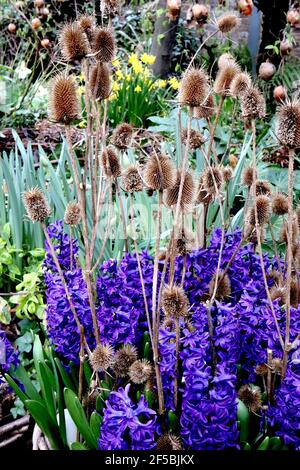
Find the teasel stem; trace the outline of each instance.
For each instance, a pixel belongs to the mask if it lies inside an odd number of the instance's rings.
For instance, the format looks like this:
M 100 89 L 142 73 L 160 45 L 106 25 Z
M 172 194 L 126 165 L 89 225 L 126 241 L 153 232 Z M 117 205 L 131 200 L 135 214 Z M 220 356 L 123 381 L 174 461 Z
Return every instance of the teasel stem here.
M 285 345 L 284 349 L 283 360 L 282 376 L 284 379 L 287 370 L 288 354 L 290 350 L 291 346 L 290 341 L 290 327 L 291 305 L 291 286 L 292 264 L 293 260 L 292 247 L 293 225 L 293 194 L 294 172 L 294 156 L 295 154 L 294 149 L 289 149 L 288 183 L 288 229 L 287 233 L 288 237 L 287 252 L 287 261 L 286 284 L 286 318 L 285 341 Z
M 81 327 L 80 332 L 80 344 L 79 361 L 80 359 L 79 366 L 79 377 L 78 398 L 80 402 L 81 403 L 82 403 L 83 393 L 83 387 L 84 367 L 84 359 L 85 361 L 84 352 L 84 334 L 83 327 Z M 80 433 L 78 429 L 77 428 L 76 438 L 76 442 L 80 442 Z
M 175 367 L 174 388 L 174 405 L 176 411 L 178 404 L 178 386 L 179 366 L 179 355 L 180 335 L 180 326 L 179 319 L 175 319 L 175 329 L 176 335 L 175 350 L 176 358 Z
M 210 129 L 210 137 L 207 152 L 206 152 L 208 159 L 208 163 L 210 160 L 210 155 L 212 148 L 214 140 L 215 133 L 218 121 L 220 117 L 221 111 L 224 103 L 225 97 L 222 95 L 220 98 L 220 99 L 216 112 L 215 118 L 212 125 Z M 217 161 L 214 163 L 218 163 Z
M 238 109 L 237 106 L 238 101 L 236 99 L 234 102 L 232 111 L 231 116 L 231 120 L 232 124 L 230 128 L 230 133 L 228 141 L 226 147 L 225 152 L 224 152 L 220 162 L 220 166 L 221 165 L 223 164 L 229 150 L 230 150 L 233 134 L 234 128 L 234 124 L 236 120 L 237 110 Z
M 116 192 L 120 207 L 120 212 L 121 222 L 123 226 L 124 238 L 125 247 L 125 251 L 128 252 L 128 243 L 127 230 L 125 214 L 124 207 L 122 199 L 118 182 L 117 178 L 116 177 L 114 181 L 115 183 Z
M 186 254 L 185 252 L 182 256 L 183 266 L 182 271 L 181 286 L 183 289 L 184 283 L 186 272 L 186 263 L 187 259 Z M 182 230 L 184 236 L 184 215 L 182 212 Z
M 280 275 L 281 284 L 282 282 L 283 284 L 283 273 L 281 265 L 280 260 L 279 254 L 277 248 L 277 243 L 275 239 L 274 231 L 273 230 L 272 225 L 269 220 L 268 222 L 268 226 L 270 233 L 272 241 L 274 253 L 275 255 L 276 261 Z
M 197 56 L 200 52 L 201 50 L 208 41 L 209 40 L 218 33 L 219 30 L 218 29 L 214 31 L 209 35 L 207 37 L 201 44 L 196 51 L 189 64 L 187 68 L 188 71 L 193 64 Z
M 272 399 L 272 363 L 273 353 L 271 349 L 267 349 L 267 363 L 268 367 L 267 378 L 267 392 L 268 402 L 270 403 Z
M 256 126 L 255 119 L 252 119 L 251 124 L 252 128 L 253 148 L 253 182 L 252 186 L 255 221 L 255 225 L 257 240 L 257 244 L 259 255 L 261 268 L 263 276 L 264 283 L 265 289 L 267 296 L 268 301 L 274 321 L 281 347 L 284 351 L 284 342 L 280 330 L 278 322 L 271 297 L 267 280 L 263 257 L 260 229 L 258 222 L 258 218 L 256 200 L 256 181 L 257 177 L 256 172 Z
M 72 231 L 72 226 L 71 223 L 69 227 L 70 245 L 70 271 L 74 270 L 73 269 L 73 248 Z
M 160 245 L 161 229 L 162 204 L 162 190 L 158 190 L 158 206 L 156 226 L 155 247 L 154 263 L 153 276 L 152 299 L 152 313 L 153 331 L 153 335 L 154 349 L 158 352 L 158 346 L 159 336 L 158 332 L 159 326 L 158 317 L 156 308 L 157 304 L 157 295 L 158 273 L 158 262 Z

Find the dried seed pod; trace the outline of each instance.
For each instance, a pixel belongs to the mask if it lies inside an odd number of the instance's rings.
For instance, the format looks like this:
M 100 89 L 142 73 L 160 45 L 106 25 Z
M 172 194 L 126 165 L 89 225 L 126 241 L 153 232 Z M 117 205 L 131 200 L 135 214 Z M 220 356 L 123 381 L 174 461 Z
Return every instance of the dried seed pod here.
M 276 102 L 281 103 L 282 103 L 286 100 L 287 96 L 287 92 L 284 86 L 280 85 L 276 87 L 275 87 L 273 92 L 273 96 Z
M 110 70 L 107 64 L 96 63 L 91 69 L 90 76 L 90 87 L 93 98 L 101 100 L 106 99 L 109 97 L 111 89 L 110 80 Z
M 107 148 L 103 150 L 101 157 L 101 162 L 104 173 L 106 176 L 111 177 L 111 176 L 115 178 L 119 177 L 121 174 L 121 168 L 118 155 L 116 153 L 112 147 L 107 147 Z
M 277 300 L 281 301 L 284 305 L 285 302 L 286 296 L 286 291 L 284 287 L 280 287 L 276 285 L 274 285 L 270 290 L 270 296 L 272 300 L 272 301 Z
M 236 61 L 233 55 L 229 53 L 222 53 L 218 60 L 218 69 L 220 69 L 225 66 L 227 65 L 228 61 L 230 61 L 234 63 L 236 63 Z
M 196 196 L 196 203 L 199 204 L 209 205 L 214 199 L 214 195 L 211 194 L 207 192 L 208 191 L 204 188 L 203 181 L 203 176 L 200 176 L 199 183 Z
M 72 62 L 77 61 L 81 61 L 90 51 L 88 39 L 82 28 L 80 26 L 78 22 L 72 22 L 64 25 L 60 32 L 59 38 L 59 42 L 61 50 L 62 57 L 67 61 Z
M 283 362 L 280 358 L 273 358 L 271 365 L 272 368 L 275 374 L 279 374 L 280 375 L 282 374 Z
M 130 367 L 129 370 L 129 376 L 131 381 L 136 384 L 141 384 L 147 382 L 151 377 L 153 373 L 153 369 L 150 362 L 144 359 L 135 361 Z
M 143 182 L 137 167 L 133 165 L 130 165 L 124 173 L 122 179 L 122 187 L 124 191 L 131 193 L 138 192 L 143 190 Z
M 203 135 L 198 131 L 193 129 L 191 129 L 190 134 L 189 144 L 189 148 L 193 150 L 197 149 L 201 147 L 205 141 L 205 139 Z M 182 142 L 186 145 L 187 143 L 188 131 L 187 129 L 183 129 L 182 134 Z
M 280 42 L 280 51 L 282 56 L 286 56 L 290 54 L 293 48 L 293 47 L 292 43 L 287 40 L 284 40 Z
M 214 90 L 216 94 L 223 96 L 230 96 L 230 87 L 233 80 L 237 75 L 240 71 L 240 67 L 234 61 L 228 60 L 219 70 L 216 77 L 214 85 Z
M 262 226 L 266 224 L 269 220 L 270 216 L 270 201 L 269 197 L 263 195 L 256 197 L 257 219 L 258 225 Z M 255 226 L 256 224 L 254 207 L 249 210 L 249 221 L 250 225 Z
M 90 357 L 90 361 L 92 368 L 95 372 L 104 371 L 105 371 L 110 367 L 112 366 L 114 358 L 114 351 L 111 345 L 107 344 L 99 345 L 97 345 L 95 350 L 92 353 Z
M 168 18 L 172 21 L 176 21 L 180 14 L 181 8 L 181 0 L 167 0 L 167 14 Z
M 242 177 L 242 184 L 248 187 L 249 188 L 252 186 L 253 182 L 254 173 L 254 169 L 251 167 L 246 167 L 243 172 Z
M 290 303 L 293 308 L 298 308 L 299 302 L 299 287 L 298 280 L 297 278 L 293 278 L 291 281 L 290 292 Z
M 278 193 L 273 196 L 272 205 L 272 210 L 275 215 L 283 215 L 288 213 L 288 199 L 286 195 L 282 193 Z
M 176 240 L 176 251 L 179 255 L 184 256 L 192 251 L 195 243 L 195 238 L 193 234 L 185 229 L 182 229 L 180 233 L 180 237 Z
M 149 159 L 145 167 L 144 174 L 144 181 L 148 187 L 154 190 L 164 190 L 173 187 L 176 181 L 176 170 L 171 160 L 167 156 L 163 155 L 159 156 L 153 154 Z
M 200 24 L 202 24 L 206 22 L 209 14 L 209 10 L 207 6 L 203 4 L 199 4 L 197 3 L 193 5 L 192 9 L 192 13 L 195 20 Z
M 181 105 L 188 105 L 192 107 L 202 106 L 207 98 L 208 82 L 208 78 L 206 73 L 204 69 L 190 68 L 183 76 L 181 82 L 179 94 L 178 99 Z
M 186 295 L 184 291 L 181 287 L 175 285 L 173 286 L 165 286 L 165 287 L 162 293 L 162 308 L 164 313 L 166 317 L 170 317 L 178 320 L 182 317 L 188 316 L 189 303 Z
M 50 216 L 51 212 L 50 208 L 43 192 L 37 188 L 33 188 L 23 193 L 23 202 L 28 216 L 32 222 L 44 222 L 46 218 Z
M 255 369 L 255 373 L 260 376 L 264 376 L 267 375 L 268 371 L 268 366 L 266 364 L 262 363 L 262 364 L 257 365 Z
M 183 449 L 181 441 L 181 439 L 177 436 L 173 434 L 169 433 L 163 435 L 158 438 L 156 449 L 159 450 L 167 451 L 174 450 L 181 450 Z
M 265 117 L 265 100 L 262 94 L 258 89 L 254 87 L 250 87 L 246 92 L 242 94 L 241 99 L 241 103 L 242 117 L 246 119 L 254 119 L 261 118 Z
M 79 117 L 79 104 L 76 92 L 76 87 L 75 82 L 72 76 L 57 75 L 51 82 L 50 92 L 49 111 L 49 117 L 52 121 L 67 125 Z
M 83 14 L 78 19 L 78 23 L 79 25 L 86 35 L 90 43 L 92 42 L 94 33 L 95 25 L 95 17 L 91 15 Z
M 110 62 L 114 59 L 115 53 L 115 42 L 113 34 L 111 30 L 107 28 L 101 28 L 99 27 L 95 29 L 93 40 L 93 52 L 96 56 L 96 59 L 100 62 Z
M 297 9 L 291 8 L 287 13 L 287 21 L 291 26 L 295 26 L 299 24 L 300 22 L 300 14 Z
M 223 179 L 226 183 L 229 183 L 230 179 L 231 181 L 232 176 L 233 172 L 232 174 L 232 169 L 230 167 L 226 167 L 222 169 Z
M 193 112 L 194 118 L 199 119 L 201 118 L 208 119 L 214 114 L 215 107 L 214 104 L 214 99 L 212 94 L 208 93 L 203 105 L 201 106 L 194 107 Z
M 210 194 L 215 195 L 220 191 L 223 182 L 223 178 L 222 171 L 217 167 L 209 167 L 203 172 L 202 177 L 202 181 L 204 189 Z
M 72 201 L 67 205 L 64 216 L 64 222 L 68 225 L 74 226 L 79 224 L 81 219 L 80 206 L 78 202 Z
M 232 80 L 230 86 L 230 93 L 233 97 L 240 98 L 252 85 L 252 81 L 250 75 L 246 72 L 239 72 Z
M 278 139 L 281 144 L 289 148 L 296 148 L 300 147 L 300 101 L 296 100 L 292 100 L 281 106 L 280 110 L 277 116 L 277 120 L 276 133 Z
M 239 389 L 238 394 L 239 399 L 244 403 L 251 413 L 252 412 L 256 412 L 260 409 L 262 405 L 260 388 L 251 384 L 246 384 L 248 385 L 244 385 Z
M 106 14 L 112 17 L 118 14 L 118 10 L 120 5 L 120 0 L 101 0 L 100 3 L 101 12 L 104 14 Z
M 271 193 L 271 187 L 270 183 L 266 180 L 257 180 L 256 183 L 255 188 L 256 186 L 256 195 L 268 195 L 268 197 Z
M 217 19 L 217 24 L 219 31 L 225 34 L 226 34 L 233 31 L 234 30 L 239 26 L 241 21 L 239 17 L 233 12 L 230 12 L 223 15 Z
M 226 299 L 226 298 L 230 297 L 231 293 L 231 284 L 229 276 L 221 271 L 218 274 L 217 286 L 215 298 L 218 300 Z M 215 273 L 209 284 L 209 294 L 211 298 L 212 296 L 215 288 L 216 278 L 216 273 Z
M 137 351 L 135 347 L 129 344 L 125 344 L 116 352 L 114 360 L 113 369 L 114 373 L 119 377 L 125 377 L 129 374 L 129 370 L 131 366 L 137 359 Z
M 275 73 L 276 72 L 276 68 L 275 65 L 268 61 L 263 63 L 262 63 L 259 68 L 258 74 L 259 78 L 265 81 L 267 81 L 271 79 Z
M 192 204 L 194 199 L 194 181 L 191 173 L 187 172 L 185 174 L 182 193 L 181 199 L 180 203 L 182 208 Z M 177 204 L 179 193 L 181 178 L 181 174 L 182 174 L 180 170 L 177 171 L 176 180 L 174 186 L 168 189 L 165 196 L 165 201 L 166 205 L 170 207 Z
M 132 140 L 133 132 L 133 128 L 130 124 L 124 123 L 122 123 L 117 126 L 112 135 L 111 139 L 111 143 L 114 145 L 118 148 L 124 150 L 128 147 L 130 146 Z

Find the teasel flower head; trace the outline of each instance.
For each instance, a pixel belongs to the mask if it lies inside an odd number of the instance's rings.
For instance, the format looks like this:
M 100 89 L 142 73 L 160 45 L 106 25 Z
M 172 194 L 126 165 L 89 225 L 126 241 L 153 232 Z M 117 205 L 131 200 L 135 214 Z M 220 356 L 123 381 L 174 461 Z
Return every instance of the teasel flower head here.
M 163 155 L 158 155 L 152 154 L 148 160 L 145 166 L 144 175 L 144 180 L 146 184 L 150 189 L 157 190 L 164 190 L 173 187 L 176 181 L 176 170 L 171 160 L 167 156 Z
M 227 65 L 228 61 L 230 61 L 234 63 L 236 63 L 236 61 L 233 55 L 232 54 L 227 52 L 227 53 L 222 53 L 218 59 L 217 66 L 218 64 L 218 69 L 221 69 L 222 67 Z
M 95 27 L 95 17 L 92 15 L 82 14 L 78 19 L 78 23 L 86 35 L 90 43 L 91 43 L 93 39 L 93 35 Z
M 130 366 L 136 361 L 138 357 L 136 348 L 130 344 L 125 344 L 117 351 L 114 358 L 113 369 L 114 373 L 119 377 L 126 377 L 129 373 Z
M 254 119 L 261 118 L 265 117 L 266 112 L 265 107 L 265 101 L 264 97 L 258 89 L 254 87 L 249 87 L 246 92 L 242 94 L 241 99 L 241 103 L 242 117 L 246 119 Z
M 256 198 L 257 219 L 258 225 L 263 226 L 269 221 L 271 213 L 271 206 L 269 197 L 265 196 L 266 195 L 261 195 Z M 256 224 L 254 207 L 252 207 L 249 211 L 249 221 L 250 225 L 255 226 Z
M 265 239 L 265 230 L 263 226 L 259 226 L 258 228 L 258 232 L 255 226 L 250 224 L 248 220 L 246 220 L 244 235 L 246 239 L 247 239 L 252 243 L 256 245 L 258 242 L 258 234 L 259 234 L 261 242 Z M 250 218 L 254 218 L 253 212 L 254 214 L 253 207 L 252 210 L 250 208 Z M 248 213 L 247 217 L 249 220 L 249 215 Z
M 288 213 L 288 199 L 286 195 L 282 193 L 278 193 L 273 196 L 272 203 L 272 210 L 274 214 L 280 216 L 280 215 L 284 215 Z
M 189 144 L 189 148 L 193 150 L 197 149 L 201 147 L 205 141 L 205 139 L 203 135 L 198 131 L 193 129 L 191 129 L 190 133 Z M 186 146 L 187 144 L 188 131 L 187 129 L 183 129 L 182 134 L 182 141 Z
M 131 381 L 136 384 L 141 384 L 147 382 L 151 377 L 153 373 L 153 369 L 151 364 L 148 360 L 144 359 L 140 360 L 137 360 L 130 366 L 129 371 L 129 376 Z
M 229 183 L 230 179 L 231 181 L 232 175 L 232 171 L 231 167 L 227 166 L 222 169 L 223 179 L 226 183 Z
M 67 205 L 64 216 L 64 222 L 68 225 L 75 226 L 79 224 L 81 219 L 80 206 L 78 202 L 74 201 L 72 201 Z
M 113 147 L 110 146 L 104 149 L 103 149 L 101 157 L 101 163 L 105 176 L 117 178 L 117 177 L 121 176 L 121 168 L 118 155 L 117 154 L 113 148 Z
M 176 241 L 176 251 L 179 255 L 183 256 L 189 253 L 193 250 L 195 242 L 195 238 L 193 234 L 186 229 L 184 228 L 180 231 L 180 235 L 179 237 Z
M 97 100 L 103 100 L 109 97 L 111 91 L 110 72 L 109 66 L 107 64 L 98 62 L 98 63 L 92 66 L 90 73 L 90 87 L 93 98 Z
M 179 15 L 180 15 L 181 7 L 181 0 L 167 0 L 166 6 L 167 12 L 167 16 L 170 20 L 171 21 L 176 21 Z
M 221 169 L 215 166 L 216 167 L 209 167 L 202 173 L 202 177 L 203 187 L 209 194 L 216 195 L 221 188 L 223 181 L 223 175 Z
M 95 372 L 98 372 L 105 371 L 113 365 L 114 359 L 114 351 L 111 345 L 107 344 L 99 344 L 101 345 L 97 345 L 95 349 L 92 353 L 90 357 L 90 361 L 92 368 Z
M 97 60 L 102 63 L 110 62 L 114 59 L 115 53 L 115 40 L 112 32 L 110 29 L 106 28 L 97 27 L 94 33 L 93 44 L 92 48 Z
M 204 119 L 208 119 L 213 115 L 215 110 L 214 99 L 213 94 L 208 91 L 206 96 L 207 96 L 203 104 L 203 105 L 198 106 L 193 108 L 193 114 L 195 119 L 199 119 L 203 118 Z
M 204 188 L 203 181 L 203 175 L 201 175 L 199 179 L 199 182 L 196 195 L 196 203 L 199 204 L 209 205 L 214 199 L 214 195 L 211 195 L 213 194 L 206 192 L 208 191 Z
M 32 188 L 29 190 L 24 192 L 23 196 L 23 200 L 26 211 L 28 216 L 32 222 L 44 222 L 46 218 L 50 216 L 51 212 L 49 205 L 44 194 L 40 189 L 36 188 Z
M 275 285 L 274 284 L 270 290 L 270 296 L 272 300 L 272 301 L 276 300 L 280 300 L 284 305 L 286 298 L 286 289 L 283 287 Z
M 256 195 L 266 195 L 270 196 L 271 192 L 271 187 L 270 183 L 266 180 L 256 180 L 256 186 L 255 184 L 256 190 Z
M 49 110 L 49 119 L 52 121 L 63 124 L 69 125 L 71 122 L 79 117 L 79 104 L 76 92 L 76 86 L 74 78 L 71 76 L 67 76 L 60 74 L 53 78 L 50 89 Z
M 143 182 L 138 169 L 135 165 L 130 165 L 125 171 L 123 174 L 122 181 L 122 187 L 125 192 L 134 193 L 134 192 L 138 192 L 143 190 Z
M 216 77 L 214 85 L 214 90 L 216 94 L 223 96 L 230 96 L 230 88 L 232 81 L 240 71 L 239 65 L 235 62 L 228 60 L 219 70 Z
M 230 85 L 230 93 L 233 97 L 238 98 L 240 98 L 252 85 L 252 81 L 250 75 L 246 72 L 240 72 L 234 77 Z
M 233 12 L 228 12 L 221 16 L 221 17 L 217 18 L 217 25 L 220 32 L 226 34 L 232 31 L 233 31 L 239 27 L 241 21 L 239 17 Z
M 102 14 L 106 14 L 110 16 L 114 16 L 118 13 L 119 3 L 120 5 L 120 0 L 101 0 L 100 3 L 101 10 Z
M 277 116 L 276 136 L 281 144 L 287 147 L 292 149 L 300 147 L 300 100 L 292 100 L 294 101 L 289 101 L 281 106 L 280 110 Z
M 267 364 L 263 363 L 259 364 L 255 367 L 255 374 L 259 376 L 266 376 L 268 372 L 268 368 Z
M 242 183 L 243 185 L 248 187 L 249 188 L 252 186 L 254 177 L 254 169 L 251 167 L 246 167 L 243 172 L 242 175 Z
M 173 450 L 177 451 L 183 449 L 181 441 L 181 439 L 177 436 L 173 434 L 169 433 L 163 435 L 158 438 L 156 449 L 158 450 L 169 451 Z
M 65 24 L 60 32 L 59 38 L 59 42 L 62 56 L 66 61 L 71 62 L 81 61 L 84 58 L 89 54 L 90 50 L 89 42 L 87 36 L 83 30 L 78 22 L 73 22 Z
M 195 187 L 193 177 L 191 173 L 185 172 L 182 194 L 180 203 L 182 208 L 185 208 L 193 203 L 194 199 L 194 191 Z M 165 198 L 165 204 L 169 207 L 176 205 L 178 200 L 182 172 L 179 170 L 177 170 L 176 181 L 174 185 L 166 191 Z
M 132 140 L 133 134 L 133 128 L 130 124 L 126 123 L 122 123 L 117 126 L 112 135 L 111 139 L 111 143 L 121 150 L 123 150 L 130 146 Z
M 251 412 L 256 412 L 260 409 L 262 404 L 261 397 L 261 393 L 260 388 L 251 384 L 246 384 L 241 387 L 238 392 L 238 396 L 240 399 L 245 405 L 249 410 Z
M 208 83 L 208 78 L 206 72 L 201 68 L 191 68 L 185 72 L 182 78 L 180 88 L 178 99 L 181 105 L 187 105 L 191 107 L 195 107 L 203 105 L 207 97 Z
M 162 307 L 164 314 L 168 317 L 179 320 L 180 318 L 188 316 L 189 303 L 186 295 L 184 291 L 181 287 L 175 285 L 173 286 L 165 286 L 165 287 L 162 293 Z
M 229 276 L 226 274 L 224 275 L 223 271 L 219 271 L 218 276 L 216 294 L 215 298 L 218 300 L 222 300 L 227 298 L 230 297 L 231 293 L 231 284 Z M 215 273 L 212 278 L 209 284 L 209 295 L 212 296 L 215 288 L 216 278 L 216 273 Z

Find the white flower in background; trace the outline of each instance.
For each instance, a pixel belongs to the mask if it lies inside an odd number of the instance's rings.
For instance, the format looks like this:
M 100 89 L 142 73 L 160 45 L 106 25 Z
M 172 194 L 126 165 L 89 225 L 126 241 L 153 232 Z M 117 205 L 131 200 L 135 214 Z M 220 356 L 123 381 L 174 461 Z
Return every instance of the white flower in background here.
M 31 73 L 31 69 L 27 68 L 25 64 L 25 61 L 22 61 L 15 70 L 15 72 L 19 79 L 24 79 Z

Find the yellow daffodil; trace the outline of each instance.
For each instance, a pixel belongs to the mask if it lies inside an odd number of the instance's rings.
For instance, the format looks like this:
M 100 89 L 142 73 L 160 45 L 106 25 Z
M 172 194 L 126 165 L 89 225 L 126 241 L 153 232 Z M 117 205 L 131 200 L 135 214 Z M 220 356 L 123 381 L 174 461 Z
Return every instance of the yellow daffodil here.
M 173 78 L 169 79 L 169 83 L 172 89 L 177 90 L 178 90 L 180 86 L 180 82 L 178 81 L 176 77 L 171 77 Z
M 159 79 L 157 82 L 157 86 L 160 88 L 165 88 L 167 84 L 167 81 L 162 79 Z
M 132 65 L 139 61 L 137 54 L 133 53 L 135 54 L 132 54 L 129 56 L 128 63 Z
M 156 57 L 153 55 L 149 55 L 145 53 L 141 56 L 141 61 L 145 64 L 147 64 L 152 65 L 155 61 Z
M 112 65 L 116 68 L 120 68 L 120 61 L 118 59 L 114 59 L 112 62 Z
M 79 96 L 83 95 L 85 91 L 85 87 L 81 85 L 81 87 L 80 85 L 77 89 L 77 92 Z
M 140 93 L 142 90 L 143 89 L 139 86 L 141 85 L 137 85 L 134 90 L 136 93 Z
M 113 82 L 112 87 L 113 92 L 118 92 L 120 89 L 121 88 L 119 83 L 115 82 Z
M 79 128 L 83 128 L 81 129 L 86 128 L 86 123 L 83 121 L 82 121 L 78 124 Z
M 132 76 L 130 74 L 126 74 L 126 78 L 125 76 L 126 80 L 126 81 L 130 82 L 132 80 Z
M 117 99 L 117 94 L 116 93 L 112 93 L 109 97 L 109 101 L 113 101 Z
M 121 70 L 117 70 L 116 72 L 116 76 L 118 80 L 122 80 L 124 77 L 124 75 L 122 71 Z
M 147 68 L 146 67 L 143 71 L 143 77 L 147 79 L 151 74 L 150 70 Z
M 143 68 L 142 64 L 138 61 L 139 62 L 134 63 L 132 66 L 135 73 L 135 74 L 139 74 L 143 72 Z

